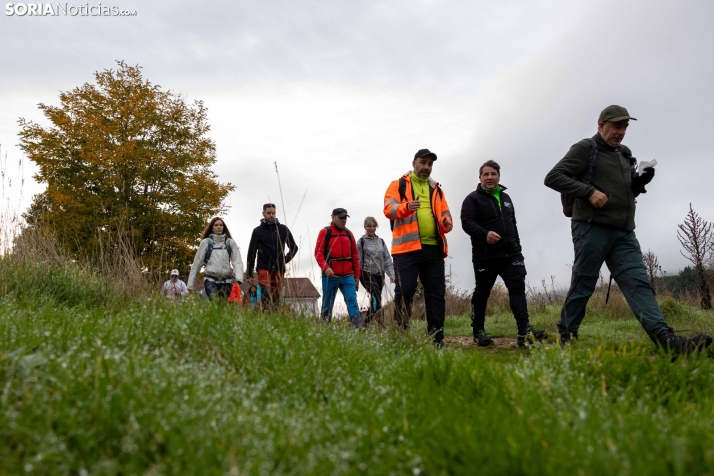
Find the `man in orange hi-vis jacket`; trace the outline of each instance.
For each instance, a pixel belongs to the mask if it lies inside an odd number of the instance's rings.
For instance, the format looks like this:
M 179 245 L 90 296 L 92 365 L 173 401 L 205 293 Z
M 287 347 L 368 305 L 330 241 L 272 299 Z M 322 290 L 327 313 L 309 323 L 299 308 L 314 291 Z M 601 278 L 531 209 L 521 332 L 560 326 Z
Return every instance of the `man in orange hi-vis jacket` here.
M 439 184 L 429 177 L 437 156 L 426 148 L 416 152 L 412 165 L 414 169 L 391 183 L 386 192 L 384 202 L 384 214 L 393 224 L 392 252 L 396 277 L 395 300 L 395 316 L 399 325 L 406 329 L 409 324 L 412 299 L 416 290 L 418 277 L 423 285 L 427 320 L 427 333 L 432 336 L 437 347 L 443 347 L 443 330 L 445 315 L 445 266 L 444 259 L 448 253 L 448 247 L 445 235 L 453 229 L 452 217 L 444 194 Z

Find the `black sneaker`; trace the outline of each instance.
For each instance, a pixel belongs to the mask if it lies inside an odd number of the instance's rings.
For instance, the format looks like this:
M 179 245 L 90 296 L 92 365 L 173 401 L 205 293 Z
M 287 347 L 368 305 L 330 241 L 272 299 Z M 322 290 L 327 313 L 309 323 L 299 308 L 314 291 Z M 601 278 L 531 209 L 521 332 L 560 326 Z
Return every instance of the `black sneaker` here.
M 579 336 L 577 331 L 572 331 L 565 335 L 561 334 L 560 338 L 561 346 L 564 347 L 568 344 L 573 340 L 578 340 Z
M 707 334 L 700 334 L 693 337 L 676 336 L 673 329 L 671 327 L 666 330 L 659 333 L 656 337 L 659 344 L 667 351 L 671 350 L 675 356 L 679 354 L 688 354 L 693 352 L 702 350 L 708 347 L 712 344 L 712 337 Z
M 485 330 L 480 330 L 474 337 L 474 342 L 478 344 L 478 346 L 483 347 L 489 346 L 490 345 L 494 342 L 486 332 Z
M 525 335 L 517 335 L 517 346 L 522 347 L 528 345 L 532 345 L 539 341 L 547 339 L 549 333 L 545 330 L 536 330 L 532 325 L 528 325 Z

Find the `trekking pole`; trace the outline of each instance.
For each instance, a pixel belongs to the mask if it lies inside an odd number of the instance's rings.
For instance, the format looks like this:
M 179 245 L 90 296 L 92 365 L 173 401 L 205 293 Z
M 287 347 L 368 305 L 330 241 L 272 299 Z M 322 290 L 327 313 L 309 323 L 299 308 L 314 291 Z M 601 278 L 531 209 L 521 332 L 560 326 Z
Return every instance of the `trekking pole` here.
M 605 305 L 607 305 L 609 298 L 611 286 L 613 278 L 612 274 L 611 273 L 609 280 L 608 289 L 607 291 Z

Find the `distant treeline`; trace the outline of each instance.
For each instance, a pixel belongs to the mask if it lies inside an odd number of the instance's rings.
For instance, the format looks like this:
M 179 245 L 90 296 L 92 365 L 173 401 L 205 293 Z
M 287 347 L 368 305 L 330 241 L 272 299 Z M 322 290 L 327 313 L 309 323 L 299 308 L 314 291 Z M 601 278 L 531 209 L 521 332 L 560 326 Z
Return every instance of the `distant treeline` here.
M 671 293 L 676 297 L 683 296 L 689 294 L 695 294 L 699 292 L 698 279 L 697 271 L 692 266 L 687 266 L 675 275 L 667 275 L 655 278 L 655 287 L 665 290 Z M 706 273 L 710 284 L 714 284 L 714 270 L 710 269 Z

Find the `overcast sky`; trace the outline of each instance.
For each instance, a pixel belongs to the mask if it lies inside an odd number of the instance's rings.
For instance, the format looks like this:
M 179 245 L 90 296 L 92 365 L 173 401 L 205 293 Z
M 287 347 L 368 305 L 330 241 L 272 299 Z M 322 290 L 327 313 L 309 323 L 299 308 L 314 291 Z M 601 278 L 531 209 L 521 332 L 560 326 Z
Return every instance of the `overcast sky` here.
M 340 205 L 350 212 L 348 227 L 361 236 L 364 216 L 378 217 L 378 234 L 389 240 L 389 221 L 382 215 L 383 197 L 389 182 L 409 170 L 415 150 L 426 147 L 439 154 L 432 176 L 442 184 L 453 215 L 458 218 L 464 197 L 478 185 L 478 165 L 491 158 L 502 164 L 502 180 L 514 202 L 531 286 L 554 275 L 559 285 L 567 286 L 573 254 L 568 220 L 561 215 L 558 193 L 543 187 L 543 177 L 572 144 L 595 133 L 598 114 L 606 105 L 621 104 L 636 118 L 624 140 L 639 160 L 658 159 L 657 175 L 638 202 L 636 231 L 643 250 L 652 249 L 670 274 L 687 265 L 676 237 L 677 224 L 685 218 L 690 201 L 702 216 L 714 222 L 712 130 L 714 120 L 714 1 L 689 1 L 418 1 L 148 2 L 104 0 L 103 4 L 138 12 L 133 17 L 9 16 L 3 11 L 0 20 L 0 141 L 11 164 L 20 160 L 17 119 L 21 117 L 47 124 L 35 105 L 39 103 L 58 104 L 58 94 L 93 80 L 93 72 L 115 67 L 116 59 L 143 66 L 144 78 L 192 99 L 205 101 L 219 158 L 215 168 L 221 180 L 237 184 L 226 220 L 245 255 L 252 228 L 258 224 L 262 202 L 281 200 L 273 162 L 278 162 L 285 204 L 277 213 L 302 243 L 298 274 L 317 277 L 312 255 L 317 231 L 329 222 L 331 209 Z M 460 288 L 473 287 L 470 241 L 458 222 L 449 237 L 451 252 L 447 264 Z M 30 181 L 33 166 L 25 164 L 25 198 L 43 189 Z

